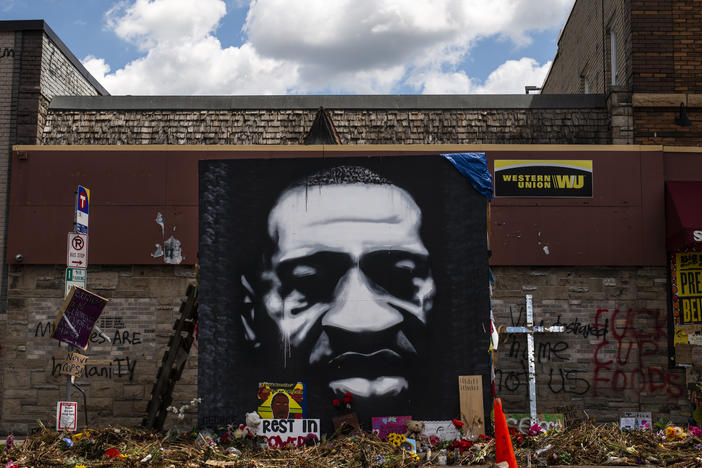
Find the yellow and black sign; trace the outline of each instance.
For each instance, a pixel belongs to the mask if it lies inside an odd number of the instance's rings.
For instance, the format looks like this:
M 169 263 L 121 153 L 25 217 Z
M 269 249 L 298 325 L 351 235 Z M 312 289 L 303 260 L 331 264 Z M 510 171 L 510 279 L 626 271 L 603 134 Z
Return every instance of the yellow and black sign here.
M 673 290 L 673 297 L 679 316 L 679 322 L 682 324 L 702 324 L 702 252 L 690 251 L 692 252 L 678 253 L 675 254 L 675 284 Z
M 593 197 L 593 181 L 592 160 L 494 160 L 494 167 L 495 197 Z

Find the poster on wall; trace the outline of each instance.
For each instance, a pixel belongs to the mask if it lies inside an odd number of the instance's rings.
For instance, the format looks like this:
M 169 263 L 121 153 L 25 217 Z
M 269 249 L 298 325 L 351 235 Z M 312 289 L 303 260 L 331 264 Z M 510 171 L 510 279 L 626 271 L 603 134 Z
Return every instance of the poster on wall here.
M 494 184 L 496 197 L 593 197 L 593 165 L 592 160 L 494 160 Z
M 254 390 L 262 382 L 304 382 L 305 418 L 320 418 L 324 433 L 331 429 L 331 420 L 342 413 L 332 403 L 349 393 L 354 397 L 345 412 L 354 412 L 367 430 L 373 416 L 404 413 L 418 419 L 452 419 L 459 413 L 458 375 L 489 375 L 488 349 L 489 311 L 486 200 L 450 162 L 438 155 L 413 156 L 207 160 L 199 163 L 199 258 L 200 272 L 198 392 L 202 400 L 198 416 L 202 425 L 225 424 L 238 421 L 261 404 Z
M 260 417 L 264 419 L 300 419 L 304 418 L 304 383 L 300 382 L 294 383 L 284 383 L 260 382 L 258 388 L 258 398 L 259 404 L 257 411 Z
M 702 324 L 702 252 L 694 249 L 690 249 L 670 255 L 671 260 L 673 311 L 676 324 L 686 325 L 691 324 Z

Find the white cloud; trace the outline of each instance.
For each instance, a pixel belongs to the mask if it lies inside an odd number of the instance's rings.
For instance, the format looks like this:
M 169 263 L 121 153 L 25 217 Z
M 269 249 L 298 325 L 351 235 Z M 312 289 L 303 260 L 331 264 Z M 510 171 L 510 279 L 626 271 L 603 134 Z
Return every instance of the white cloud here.
M 464 71 L 449 72 L 433 71 L 419 74 L 411 79 L 411 84 L 417 89 L 426 94 L 523 94 L 527 85 L 541 86 L 552 62 L 540 65 L 532 58 L 522 58 L 518 60 L 509 60 L 502 64 L 489 75 L 486 80 L 482 83 L 470 78 Z
M 490 74 L 483 84 L 478 85 L 472 92 L 479 94 L 514 93 L 521 94 L 525 92 L 525 86 L 531 85 L 540 87 L 543 82 L 550 67 L 551 63 L 550 61 L 543 65 L 539 65 L 534 59 L 528 58 L 523 58 L 519 60 L 510 60 L 505 62 Z
M 251 43 L 246 43 L 240 47 L 223 47 L 214 34 L 217 25 L 226 12 L 225 3 L 220 0 L 138 0 L 131 4 L 121 3 L 107 13 L 108 25 L 122 38 L 144 51 L 144 55 L 112 73 L 103 58 L 85 57 L 84 64 L 112 94 L 160 94 L 164 95 L 213 94 L 286 94 L 297 85 L 298 67 L 294 63 L 268 58 L 258 54 Z
M 459 68 L 478 39 L 495 36 L 511 40 L 517 46 L 528 44 L 530 31 L 555 28 L 563 22 L 573 0 L 539 0 L 538 10 L 530 0 L 327 0 L 251 0 L 244 26 L 245 42 L 239 47 L 223 47 L 215 35 L 218 25 L 226 13 L 225 0 L 124 0 L 106 14 L 108 26 L 122 39 L 135 45 L 144 55 L 112 73 L 103 59 L 87 56 L 85 64 L 112 94 L 243 94 L 331 92 L 338 93 L 389 93 L 410 88 L 425 92 L 523 92 L 524 83 L 514 83 L 529 78 L 529 84 L 541 84 L 531 79 L 546 68 L 527 58 L 504 63 L 482 83 L 478 83 Z M 240 5 L 241 0 L 227 0 L 230 5 Z

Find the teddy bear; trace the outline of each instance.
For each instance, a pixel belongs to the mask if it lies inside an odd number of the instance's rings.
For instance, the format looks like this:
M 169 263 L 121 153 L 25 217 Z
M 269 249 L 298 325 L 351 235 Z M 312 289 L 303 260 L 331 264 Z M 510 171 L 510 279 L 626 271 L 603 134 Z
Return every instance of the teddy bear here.
M 261 417 L 255 412 L 246 413 L 245 420 L 247 424 L 241 424 L 238 429 L 241 437 L 248 437 L 252 438 L 256 436 L 258 432 L 259 428 L 261 424 Z
M 423 430 L 424 430 L 425 424 L 424 422 L 420 421 L 409 420 L 407 423 L 407 431 L 404 437 L 414 439 L 419 439 Z

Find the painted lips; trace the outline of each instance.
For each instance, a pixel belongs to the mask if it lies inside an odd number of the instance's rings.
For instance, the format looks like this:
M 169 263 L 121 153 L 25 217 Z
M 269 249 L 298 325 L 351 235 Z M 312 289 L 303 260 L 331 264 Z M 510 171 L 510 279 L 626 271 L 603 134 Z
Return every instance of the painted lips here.
M 368 353 L 363 353 L 352 351 L 348 351 L 340 354 L 328 361 L 328 367 L 330 374 L 329 378 L 341 378 L 356 377 L 373 378 L 390 375 L 403 375 L 407 362 L 398 352 L 387 348 Z

